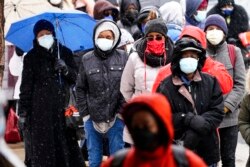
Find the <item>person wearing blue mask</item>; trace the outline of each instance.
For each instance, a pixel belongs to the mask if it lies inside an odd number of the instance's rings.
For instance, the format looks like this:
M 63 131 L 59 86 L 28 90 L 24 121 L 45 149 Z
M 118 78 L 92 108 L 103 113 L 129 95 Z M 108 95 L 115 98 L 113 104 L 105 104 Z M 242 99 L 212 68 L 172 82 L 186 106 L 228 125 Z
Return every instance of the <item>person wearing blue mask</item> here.
M 94 9 L 93 16 L 94 14 L 94 19 L 98 20 L 105 19 L 111 20 L 115 22 L 117 22 L 119 19 L 119 11 L 116 6 L 113 5 L 113 4 L 106 0 L 98 0 L 95 4 Z
M 240 33 L 248 31 L 249 26 L 249 22 L 248 15 L 246 11 L 242 6 L 235 4 L 235 1 L 233 0 L 218 0 L 218 2 L 209 12 L 208 10 L 207 16 L 209 16 L 213 14 L 218 14 L 222 16 L 226 21 L 226 22 L 228 29 L 228 33 L 226 39 L 226 41 L 227 43 L 235 45 L 241 49 L 242 55 L 246 55 L 247 51 L 245 47 L 242 44 L 238 37 Z
M 219 138 L 217 134 L 217 129 L 222 121 L 224 116 L 223 107 L 223 96 L 217 80 L 216 78 L 201 71 L 202 68 L 206 59 L 206 52 L 205 50 L 197 39 L 185 36 L 176 42 L 171 63 L 171 70 L 172 74 L 163 80 L 155 92 L 157 92 L 162 94 L 168 98 L 172 109 L 175 134 L 174 141 L 176 144 L 180 144 L 192 150 L 204 160 L 209 167 L 216 167 L 220 159 L 219 146 Z M 205 38 L 205 34 L 203 33 L 201 38 Z
M 185 12 L 186 25 L 189 25 L 196 26 L 202 29 L 204 28 L 204 21 L 206 17 L 206 12 L 208 4 L 208 0 L 190 0 L 186 1 L 186 14 Z

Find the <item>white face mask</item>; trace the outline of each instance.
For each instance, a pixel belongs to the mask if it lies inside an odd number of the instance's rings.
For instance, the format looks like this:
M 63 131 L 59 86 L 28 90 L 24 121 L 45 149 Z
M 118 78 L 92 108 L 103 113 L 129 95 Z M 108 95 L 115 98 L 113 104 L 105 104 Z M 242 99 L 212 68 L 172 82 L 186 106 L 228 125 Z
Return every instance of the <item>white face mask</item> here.
M 189 57 L 187 58 L 182 58 L 179 63 L 181 71 L 185 73 L 185 74 L 189 74 L 194 72 L 195 71 L 196 71 L 198 64 L 198 59 L 193 58 Z
M 107 51 L 112 49 L 113 45 L 113 43 L 114 41 L 109 39 L 103 38 L 97 38 L 96 43 L 97 47 L 103 51 Z
M 61 0 L 50 0 L 50 3 L 54 5 L 57 5 L 61 3 L 63 1 Z
M 209 42 L 213 45 L 217 45 L 223 40 L 224 36 L 224 34 L 222 30 L 221 30 L 213 29 L 215 30 L 210 30 L 206 31 L 206 37 Z
M 203 22 L 201 21 L 205 20 L 206 16 L 206 10 L 199 11 L 198 9 L 197 14 L 198 15 L 194 15 L 195 20 L 198 22 Z
M 47 49 L 48 51 L 50 49 L 54 42 L 54 38 L 53 38 L 52 34 L 48 35 L 45 35 L 38 38 L 38 41 L 39 45 Z

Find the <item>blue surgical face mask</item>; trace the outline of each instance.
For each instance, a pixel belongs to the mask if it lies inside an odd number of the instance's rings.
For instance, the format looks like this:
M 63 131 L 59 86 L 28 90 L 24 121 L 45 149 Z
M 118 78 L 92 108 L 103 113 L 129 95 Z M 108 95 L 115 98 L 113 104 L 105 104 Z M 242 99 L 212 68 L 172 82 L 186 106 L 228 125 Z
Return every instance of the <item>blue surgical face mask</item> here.
M 231 8 L 223 8 L 221 9 L 223 14 L 227 16 L 230 16 L 231 15 L 233 11 L 233 7 Z
M 197 22 L 201 22 L 206 19 L 206 11 L 205 10 L 199 11 L 198 9 L 197 14 L 198 15 L 194 15 L 194 17 Z
M 113 16 L 109 15 L 107 16 L 105 16 L 104 19 L 110 20 L 114 21 Z
M 181 71 L 185 73 L 186 74 L 190 74 L 196 71 L 198 64 L 198 59 L 193 58 L 189 57 L 187 58 L 182 58 L 179 63 Z

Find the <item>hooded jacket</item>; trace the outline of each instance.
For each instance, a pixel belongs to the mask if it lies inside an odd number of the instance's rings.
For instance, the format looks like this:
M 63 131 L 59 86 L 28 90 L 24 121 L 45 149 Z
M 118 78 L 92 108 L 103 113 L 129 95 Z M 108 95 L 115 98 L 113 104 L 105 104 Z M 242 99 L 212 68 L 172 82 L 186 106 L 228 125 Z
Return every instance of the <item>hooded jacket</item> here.
M 225 94 L 229 93 L 232 89 L 233 85 L 233 81 L 231 76 L 228 72 L 223 64 L 219 62 L 215 61 L 209 57 L 207 57 L 205 61 L 205 63 L 202 69 L 202 72 L 205 72 L 215 77 L 218 81 L 223 94 Z M 192 26 L 188 26 L 184 28 L 182 32 L 181 37 L 185 36 L 189 36 L 192 37 L 200 42 L 205 49 L 206 47 L 206 40 L 204 32 L 200 29 L 196 27 Z M 171 74 L 171 66 L 169 63 L 168 65 L 161 68 L 158 73 L 153 86 L 152 91 L 155 92 L 159 85 L 160 85 L 161 81 Z
M 248 70 L 246 77 L 246 94 L 245 94 L 243 99 L 241 103 L 240 112 L 238 118 L 238 122 L 239 130 L 242 136 L 248 145 L 250 145 L 250 70 Z
M 199 7 L 202 2 L 202 0 L 189 0 L 187 1 L 186 2 L 186 11 L 185 15 L 186 21 L 186 25 L 191 25 L 196 26 L 202 29 L 204 29 L 205 21 L 199 22 L 195 20 L 193 16 Z
M 205 59 L 205 51 L 200 53 L 199 54 L 198 66 L 192 81 L 189 82 L 185 81 L 185 75 L 181 72 L 179 63 L 182 55 L 180 50 L 190 47 L 195 47 L 200 48 L 202 47 L 191 42 L 187 45 L 183 45 L 180 41 L 180 45 L 176 44 L 171 65 L 172 75 L 164 79 L 161 83 L 156 92 L 162 93 L 164 95 L 168 98 L 171 105 L 173 116 L 173 121 L 175 129 L 175 139 L 184 141 L 184 146 L 193 150 L 209 165 L 219 162 L 220 158 L 219 143 L 219 138 L 217 133 L 217 129 L 222 121 L 224 116 L 223 106 L 224 108 L 222 93 L 216 78 L 201 72 L 201 68 L 203 67 Z
M 82 116 L 90 115 L 90 117 L 93 121 L 98 123 L 103 122 L 109 122 L 113 120 L 116 115 L 119 111 L 121 106 L 123 103 L 123 97 L 120 91 L 120 83 L 122 72 L 126 63 L 127 59 L 127 55 L 124 51 L 116 49 L 120 41 L 121 32 L 115 23 L 111 21 L 107 20 L 101 20 L 96 26 L 94 30 L 93 38 L 94 44 L 94 50 L 89 52 L 84 55 L 81 62 L 80 67 L 76 88 L 77 95 L 76 100 L 79 111 Z M 96 45 L 96 39 L 100 32 L 105 29 L 106 30 L 111 30 L 115 36 L 113 45 L 112 49 L 105 52 L 101 51 Z
M 141 32 L 137 25 L 136 20 L 137 22 L 137 17 L 136 15 L 133 22 L 126 17 L 126 11 L 129 5 L 132 4 L 133 4 L 138 12 L 139 14 L 140 9 L 140 5 L 138 1 L 136 0 L 122 0 L 120 4 L 120 19 L 117 23 L 117 24 L 119 28 L 123 28 L 127 30 L 128 32 L 132 34 L 133 38 L 138 39 L 140 36 L 141 38 Z
M 131 122 L 131 117 L 132 113 L 137 112 L 133 110 L 129 110 L 130 107 L 135 106 L 146 106 L 151 109 L 154 115 L 160 119 L 161 123 L 158 123 L 159 127 L 161 125 L 165 126 L 161 129 L 164 129 L 162 136 L 168 136 L 163 144 L 157 148 L 153 151 L 149 152 L 143 151 L 137 148 L 136 145 L 130 149 L 124 161 L 122 166 L 125 167 L 167 167 L 165 166 L 172 167 L 177 167 L 171 147 L 172 142 L 174 135 L 174 131 L 172 123 L 171 108 L 169 103 L 163 95 L 157 94 L 151 94 L 147 95 L 143 95 L 136 97 L 127 104 L 123 110 L 122 114 L 126 125 L 129 127 L 130 132 L 134 131 L 130 127 Z M 202 160 L 196 155 L 190 151 L 186 149 L 185 153 L 190 167 L 197 167 L 197 166 L 201 167 L 206 166 Z M 112 156 L 108 161 L 102 164 L 102 167 L 109 167 L 113 159 Z
M 115 22 L 119 19 L 119 12 L 117 8 L 110 2 L 106 0 L 99 0 L 95 3 L 94 10 L 94 19 L 99 20 L 104 19 L 105 16 L 104 16 L 103 12 L 106 10 L 111 10 L 113 11 L 114 15 L 112 15 Z
M 167 26 L 168 30 L 167 35 L 175 42 L 178 40 L 181 33 L 182 29 L 184 25 L 184 15 L 182 9 L 182 8 L 179 2 L 172 1 L 166 3 L 159 8 L 160 12 L 161 12 L 162 18 L 165 22 Z

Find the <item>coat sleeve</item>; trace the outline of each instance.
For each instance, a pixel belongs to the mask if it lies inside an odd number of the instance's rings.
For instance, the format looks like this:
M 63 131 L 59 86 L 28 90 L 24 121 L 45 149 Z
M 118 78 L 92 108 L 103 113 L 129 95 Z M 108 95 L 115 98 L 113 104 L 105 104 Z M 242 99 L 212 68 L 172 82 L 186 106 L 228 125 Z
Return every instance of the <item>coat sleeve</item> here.
M 124 69 L 123 73 L 122 74 L 120 86 L 120 90 L 125 100 L 126 101 L 127 101 L 132 98 L 133 95 L 135 91 L 135 86 L 134 67 L 133 58 L 134 54 L 131 54 L 129 57 Z
M 77 107 L 81 116 L 87 116 L 89 114 L 87 105 L 87 101 L 88 85 L 86 73 L 84 66 L 83 59 L 80 65 L 80 67 L 76 84 L 76 101 Z
M 218 128 L 224 117 L 224 113 L 223 106 L 224 108 L 223 102 L 223 98 L 222 93 L 218 84 L 217 80 L 214 78 L 212 93 L 212 96 L 210 100 L 208 101 L 210 102 L 207 110 L 201 115 L 195 115 L 191 120 L 189 124 L 190 128 L 191 128 L 200 134 L 205 135 L 209 134 L 211 131 L 212 130 L 216 130 L 214 129 Z
M 242 136 L 248 145 L 250 145 L 250 96 L 249 94 L 245 96 L 241 104 L 240 111 L 238 118 L 238 120 L 239 130 Z
M 34 72 L 32 66 L 32 56 L 35 56 L 31 54 L 27 54 L 24 58 L 24 63 L 22 75 L 22 79 L 20 88 L 20 92 L 19 109 L 19 116 L 22 117 L 27 117 L 30 115 L 32 108 L 32 99 L 34 80 Z
M 240 49 L 237 47 L 235 47 L 236 51 L 236 58 L 235 65 L 233 73 L 233 77 L 234 83 L 232 91 L 229 93 L 225 100 L 224 105 L 232 112 L 236 111 L 237 110 L 245 92 L 245 76 L 246 74 L 245 67 L 242 55 Z
M 64 54 L 65 56 L 65 62 L 68 68 L 68 72 L 67 75 L 64 76 L 67 80 L 69 83 L 74 84 L 76 83 L 77 75 L 77 68 L 76 64 L 74 60 L 72 51 L 66 48 L 65 47 L 63 55 Z

